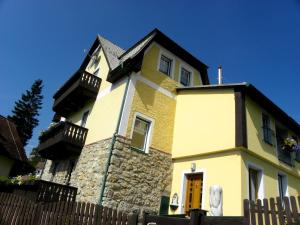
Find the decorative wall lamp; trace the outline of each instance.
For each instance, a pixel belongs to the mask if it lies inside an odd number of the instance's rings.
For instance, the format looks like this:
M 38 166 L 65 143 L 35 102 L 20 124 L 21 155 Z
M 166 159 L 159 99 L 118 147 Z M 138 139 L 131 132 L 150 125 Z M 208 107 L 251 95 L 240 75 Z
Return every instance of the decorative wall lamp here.
M 195 172 L 196 170 L 196 163 L 191 163 L 191 172 Z
M 175 211 L 178 207 L 178 194 L 176 193 L 174 193 L 172 198 L 170 206 L 171 210 Z

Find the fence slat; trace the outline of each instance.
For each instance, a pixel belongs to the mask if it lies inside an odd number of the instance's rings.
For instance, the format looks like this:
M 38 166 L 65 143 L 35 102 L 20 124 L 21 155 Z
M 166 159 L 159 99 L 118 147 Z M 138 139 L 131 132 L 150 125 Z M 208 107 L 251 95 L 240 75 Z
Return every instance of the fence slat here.
M 96 210 L 95 208 L 96 212 L 96 217 L 95 221 L 93 225 L 101 225 L 102 223 L 102 217 L 103 219 L 102 215 L 103 211 L 103 207 L 98 205 L 96 205 Z
M 268 201 L 267 199 L 263 199 L 263 203 L 264 209 L 263 207 L 264 211 L 263 209 L 264 213 L 265 225 L 270 225 L 270 214 Z
M 271 213 L 272 225 L 277 225 L 277 221 L 276 210 L 275 202 L 274 198 L 270 198 L 270 207 Z
M 254 201 L 250 201 L 250 211 L 251 225 L 256 225 L 256 221 L 255 210 L 255 205 Z
M 112 225 L 116 225 L 117 221 L 117 211 L 115 208 L 113 211 L 113 214 L 111 222 Z
M 110 208 L 108 209 L 107 220 L 106 225 L 111 225 L 112 215 L 112 211 L 113 213 L 112 208 Z
M 90 216 L 89 220 L 87 224 L 90 225 L 92 225 L 94 220 L 96 219 L 95 206 L 95 204 L 91 204 L 90 209 Z
M 285 222 L 284 215 L 282 202 L 280 198 L 281 197 L 276 197 L 277 207 L 278 211 L 279 223 L 281 225 L 285 225 Z
M 71 217 L 70 221 L 70 225 L 76 225 L 78 223 L 78 219 L 77 219 L 76 215 L 78 208 L 79 206 L 80 208 L 80 204 L 77 202 L 75 202 L 73 206 L 71 215 L 70 219 Z
M 128 218 L 126 213 L 124 211 L 122 214 L 122 225 L 126 225 L 128 223 L 126 223 Z
M 119 211 L 118 214 L 117 218 L 117 222 L 116 225 L 121 225 L 122 221 L 122 211 Z
M 79 216 L 78 225 L 82 225 L 84 217 L 84 215 L 86 204 L 87 203 L 83 202 L 81 204 L 80 213 L 79 211 Z
M 287 197 L 282 198 L 284 199 L 285 212 L 286 218 L 285 216 L 287 224 L 288 225 L 292 225 L 292 216 L 290 208 L 290 205 L 289 198 Z
M 106 225 L 107 219 L 107 213 L 108 209 L 109 208 L 105 207 L 103 209 L 103 216 L 101 225 Z
M 249 205 L 250 204 L 248 199 L 245 199 L 244 202 L 244 215 L 245 225 L 250 225 L 250 212 L 249 214 L 250 210 Z
M 294 196 L 291 196 L 290 199 L 292 210 L 292 214 L 293 218 L 296 223 L 296 224 L 300 224 L 300 220 L 298 211 L 297 206 L 296 200 Z
M 258 220 L 257 218 L 258 222 L 258 225 L 264 225 L 263 222 L 263 214 L 261 201 L 259 198 L 257 201 L 257 214 Z

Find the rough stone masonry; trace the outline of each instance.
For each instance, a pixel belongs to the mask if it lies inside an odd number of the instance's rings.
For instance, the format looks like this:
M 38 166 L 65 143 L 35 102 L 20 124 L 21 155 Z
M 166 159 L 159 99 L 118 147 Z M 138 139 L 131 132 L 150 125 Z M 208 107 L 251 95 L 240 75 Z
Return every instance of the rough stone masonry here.
M 117 135 L 113 150 L 103 197 L 102 205 L 129 212 L 133 211 L 157 213 L 159 209 L 161 196 L 170 196 L 172 173 L 172 164 L 171 155 L 152 148 L 149 149 L 149 153 L 145 153 L 131 149 L 131 140 Z M 77 159 L 71 176 L 70 185 L 78 188 L 78 192 L 77 201 L 86 201 L 95 203 L 99 202 L 105 167 L 108 159 L 112 137 L 92 144 L 86 145 Z M 52 173 L 54 162 L 48 160 L 45 167 L 42 179 L 47 180 L 51 180 L 58 183 L 65 184 L 68 171 L 69 160 L 57 161 L 58 165 L 54 177 Z

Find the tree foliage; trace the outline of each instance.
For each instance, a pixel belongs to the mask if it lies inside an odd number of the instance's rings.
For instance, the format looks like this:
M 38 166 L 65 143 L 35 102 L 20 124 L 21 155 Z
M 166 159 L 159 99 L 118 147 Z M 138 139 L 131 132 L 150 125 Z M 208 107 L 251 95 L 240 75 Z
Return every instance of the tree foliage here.
M 38 79 L 32 85 L 30 90 L 27 90 L 15 104 L 14 108 L 12 111 L 12 115 L 7 117 L 11 120 L 16 124 L 19 135 L 23 146 L 27 145 L 28 141 L 32 136 L 33 130 L 39 123 L 38 117 L 39 115 L 39 111 L 42 107 L 42 101 L 43 97 L 42 92 L 43 84 L 42 80 Z

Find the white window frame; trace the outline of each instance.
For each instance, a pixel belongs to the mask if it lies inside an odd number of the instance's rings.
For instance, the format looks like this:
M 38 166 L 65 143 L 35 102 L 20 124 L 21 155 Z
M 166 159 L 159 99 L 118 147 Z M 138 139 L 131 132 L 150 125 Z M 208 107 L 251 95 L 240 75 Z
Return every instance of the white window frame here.
M 179 70 L 178 82 L 180 86 L 185 86 L 181 84 L 181 80 L 182 72 L 181 74 L 182 68 L 188 71 L 189 73 L 190 71 L 190 82 L 189 86 L 186 87 L 188 87 L 193 86 L 194 82 L 194 73 L 193 68 L 189 66 L 186 64 L 180 63 Z
M 157 63 L 157 71 L 166 76 L 168 76 L 168 75 L 160 71 L 160 65 L 161 57 L 162 55 L 166 57 L 171 60 L 171 66 L 170 71 L 171 69 L 169 77 L 173 79 L 174 79 L 175 65 L 176 61 L 175 59 L 177 59 L 172 55 L 174 54 L 172 54 L 167 51 L 163 49 L 160 49 L 159 54 L 158 60 Z
M 137 117 L 142 119 L 148 122 L 149 122 L 149 128 L 148 133 L 146 138 L 146 142 L 144 150 L 140 150 L 142 151 L 140 152 L 149 153 L 149 148 L 151 144 L 152 140 L 152 135 L 155 121 L 154 119 L 147 116 L 141 113 L 135 111 L 132 123 L 132 125 L 130 139 L 132 139 L 133 135 L 135 122 Z
M 259 185 L 258 190 L 258 199 L 264 200 L 263 199 L 265 195 L 264 186 L 264 172 L 263 168 L 253 163 L 248 162 L 247 165 L 247 188 L 248 198 L 250 199 L 249 178 L 249 169 L 257 170 L 258 172 L 258 181 Z
M 202 192 L 202 197 L 201 206 L 203 210 L 205 207 L 205 203 L 206 185 L 206 180 L 207 174 L 206 169 L 202 168 L 195 168 L 197 169 L 193 172 L 192 173 L 190 169 L 182 172 L 181 184 L 181 188 L 179 198 L 179 214 L 184 214 L 185 212 L 185 206 L 186 194 L 187 176 L 193 174 L 201 174 L 203 175 Z
M 286 197 L 284 196 L 288 197 L 289 195 L 288 180 L 288 176 L 285 174 L 281 172 L 278 172 L 277 177 L 277 184 L 279 197 L 280 197 L 280 193 L 279 182 L 279 178 L 278 180 L 279 175 L 282 176 L 283 180 L 283 185 L 286 186 L 286 189 L 283 197 Z

